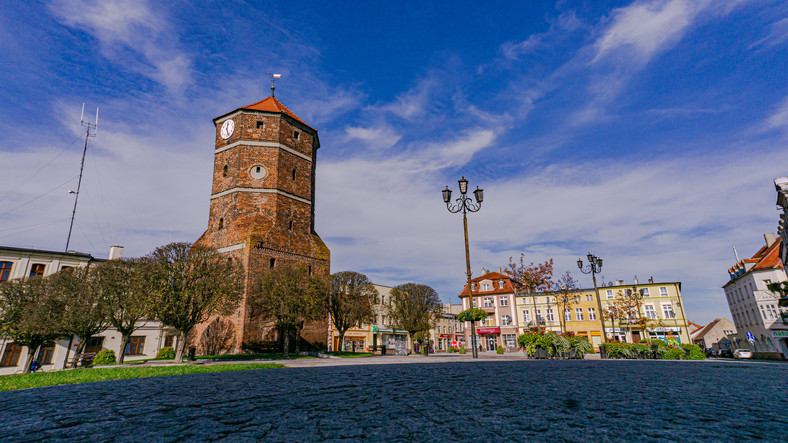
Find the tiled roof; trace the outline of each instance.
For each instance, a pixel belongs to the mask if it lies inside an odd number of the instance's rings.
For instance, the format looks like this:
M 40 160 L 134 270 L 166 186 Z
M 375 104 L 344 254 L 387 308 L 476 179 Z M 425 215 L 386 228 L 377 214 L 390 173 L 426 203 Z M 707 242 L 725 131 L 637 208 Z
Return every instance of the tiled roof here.
M 761 247 L 750 259 L 743 259 L 727 270 L 731 276 L 730 281 L 726 283 L 723 287 L 727 286 L 744 275 L 754 271 L 760 271 L 774 269 L 783 269 L 783 264 L 780 258 L 780 249 L 782 242 L 782 237 L 777 237 L 771 244 Z M 745 263 L 754 264 L 748 269 L 745 265 Z
M 514 293 L 514 286 L 510 277 L 504 274 L 496 272 L 489 272 L 471 280 L 474 283 L 478 283 L 485 280 L 490 280 L 493 282 L 491 291 L 482 291 L 478 289 L 479 285 L 475 285 L 478 287 L 473 291 L 474 297 L 478 296 Z M 458 295 L 461 297 L 467 297 L 468 293 L 467 282 L 464 286 L 463 291 Z M 498 280 L 504 280 L 504 287 L 501 289 L 498 284 Z
M 269 96 L 264 99 L 252 104 L 243 107 L 240 109 L 246 109 L 270 112 L 281 113 L 285 114 L 313 130 L 315 129 L 307 124 L 286 107 L 279 100 L 272 96 Z
M 713 321 L 705 326 L 704 328 L 697 332 L 697 333 L 693 338 L 693 340 L 697 340 L 701 339 L 715 327 L 715 326 L 722 320 L 718 318 Z

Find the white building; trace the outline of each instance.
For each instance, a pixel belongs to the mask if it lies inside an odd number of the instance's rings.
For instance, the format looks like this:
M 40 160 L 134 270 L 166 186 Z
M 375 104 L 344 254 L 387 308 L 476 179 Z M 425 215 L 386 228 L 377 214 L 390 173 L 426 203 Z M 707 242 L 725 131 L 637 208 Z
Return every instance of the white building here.
M 788 176 L 774 179 L 775 186 L 778 196 L 776 204 L 781 208 L 780 221 L 778 225 L 778 233 L 782 239 L 782 249 L 780 254 L 783 265 L 788 265 Z
M 750 258 L 739 261 L 729 269 L 730 281 L 723 286 L 737 332 L 731 348 L 744 348 L 752 350 L 757 358 L 788 359 L 788 325 L 783 324 L 780 318 L 780 313 L 788 309 L 778 306 L 778 296 L 767 289 L 769 283 L 786 281 L 787 277 L 780 255 L 782 239 L 771 234 L 764 234 L 766 245 Z
M 51 251 L 9 247 L 0 247 L 0 284 L 6 281 L 25 278 L 46 277 L 68 267 L 82 267 L 105 261 L 84 253 Z M 143 324 L 131 337 L 131 341 L 125 349 L 125 361 L 153 358 L 163 346 L 173 346 L 175 332 L 156 321 L 150 321 Z M 67 337 L 42 346 L 35 358 L 42 364 L 43 371 L 63 369 L 68 361 L 74 357 L 74 352 L 80 343 L 78 337 Z M 3 337 L 0 337 L 0 375 L 19 373 L 23 371 L 28 350 L 26 347 L 17 345 Z M 122 336 L 114 329 L 109 329 L 89 339 L 84 352 L 97 352 L 103 349 L 112 349 L 118 354 Z M 109 259 L 121 258 L 123 247 L 113 246 L 110 251 Z

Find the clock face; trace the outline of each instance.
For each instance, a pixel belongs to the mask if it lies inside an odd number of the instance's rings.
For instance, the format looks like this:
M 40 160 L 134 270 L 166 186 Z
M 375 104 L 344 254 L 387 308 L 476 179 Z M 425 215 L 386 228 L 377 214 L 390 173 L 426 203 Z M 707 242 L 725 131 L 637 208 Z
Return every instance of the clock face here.
M 227 139 L 233 134 L 235 125 L 234 126 L 234 121 L 232 119 L 228 119 L 223 123 L 220 130 L 220 134 L 223 139 Z

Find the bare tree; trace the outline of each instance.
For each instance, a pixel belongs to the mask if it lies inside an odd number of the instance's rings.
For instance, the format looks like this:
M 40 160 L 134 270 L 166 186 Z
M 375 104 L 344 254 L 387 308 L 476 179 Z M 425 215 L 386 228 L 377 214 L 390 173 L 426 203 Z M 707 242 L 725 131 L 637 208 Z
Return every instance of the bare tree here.
M 525 258 L 525 254 L 522 253 L 518 263 L 511 257 L 505 271 L 506 274 L 511 277 L 515 284 L 522 285 L 528 291 L 527 295 L 531 297 L 533 302 L 534 316 L 537 328 L 540 326 L 539 317 L 537 314 L 536 301 L 537 292 L 549 290 L 551 286 L 551 282 L 553 270 L 553 259 L 549 259 L 543 263 L 534 264 L 533 261 L 526 265 Z
M 413 283 L 406 283 L 393 288 L 388 298 L 390 302 L 387 306 L 387 313 L 390 317 L 393 326 L 397 329 L 408 331 L 413 339 L 417 332 L 427 331 L 432 328 L 437 318 L 442 313 L 442 304 L 436 291 L 429 286 Z
M 372 322 L 374 317 L 372 305 L 377 303 L 378 292 L 364 274 L 348 271 L 331 274 L 331 294 L 329 310 L 333 321 L 333 326 L 339 331 L 339 342 L 341 347 L 346 331 L 353 327 L 359 327 L 363 324 Z
M 290 332 L 296 330 L 296 340 L 304 323 L 321 319 L 325 319 L 328 314 L 328 299 L 329 287 L 325 277 L 310 276 L 306 267 L 302 263 L 280 265 L 261 274 L 252 284 L 249 295 L 248 304 L 251 317 L 261 319 L 271 319 L 280 331 L 283 342 L 283 352 L 285 358 L 289 358 Z
M 240 265 L 219 254 L 215 249 L 199 246 L 193 246 L 188 243 L 173 243 L 158 248 L 145 258 L 143 271 L 146 281 L 143 286 L 151 297 L 157 318 L 178 331 L 180 336 L 176 350 L 175 361 L 182 361 L 186 338 L 196 325 L 206 321 L 213 315 L 229 315 L 236 309 L 241 298 L 243 287 L 243 273 Z
M 46 284 L 43 278 L 33 278 L 28 280 L 13 281 L 0 284 L 0 336 L 10 339 L 16 344 L 28 347 L 28 352 L 24 366 L 24 373 L 29 373 L 31 363 L 36 353 L 42 344 L 59 338 L 66 335 L 58 329 L 59 324 L 57 320 L 58 310 L 53 298 L 47 295 Z
M 556 292 L 556 303 L 558 310 L 560 324 L 562 332 L 566 332 L 566 325 L 565 310 L 571 310 L 571 307 L 577 304 L 579 300 L 575 298 L 580 296 L 571 294 L 577 291 L 577 281 L 572 277 L 570 272 L 566 271 L 551 285 Z
M 110 260 L 96 267 L 94 271 L 93 280 L 101 294 L 102 302 L 102 307 L 109 322 L 121 334 L 121 341 L 118 353 L 118 363 L 123 363 L 126 347 L 130 340 L 131 335 L 141 326 L 144 320 L 153 316 L 153 293 L 144 289 L 144 280 L 141 273 L 139 260 Z

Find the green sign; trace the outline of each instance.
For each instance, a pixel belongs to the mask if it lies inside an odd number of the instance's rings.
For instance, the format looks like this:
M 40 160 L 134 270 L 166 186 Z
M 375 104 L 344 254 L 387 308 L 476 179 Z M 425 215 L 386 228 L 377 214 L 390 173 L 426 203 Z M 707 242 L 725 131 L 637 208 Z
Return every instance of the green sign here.
M 788 331 L 772 331 L 773 337 L 788 337 Z

